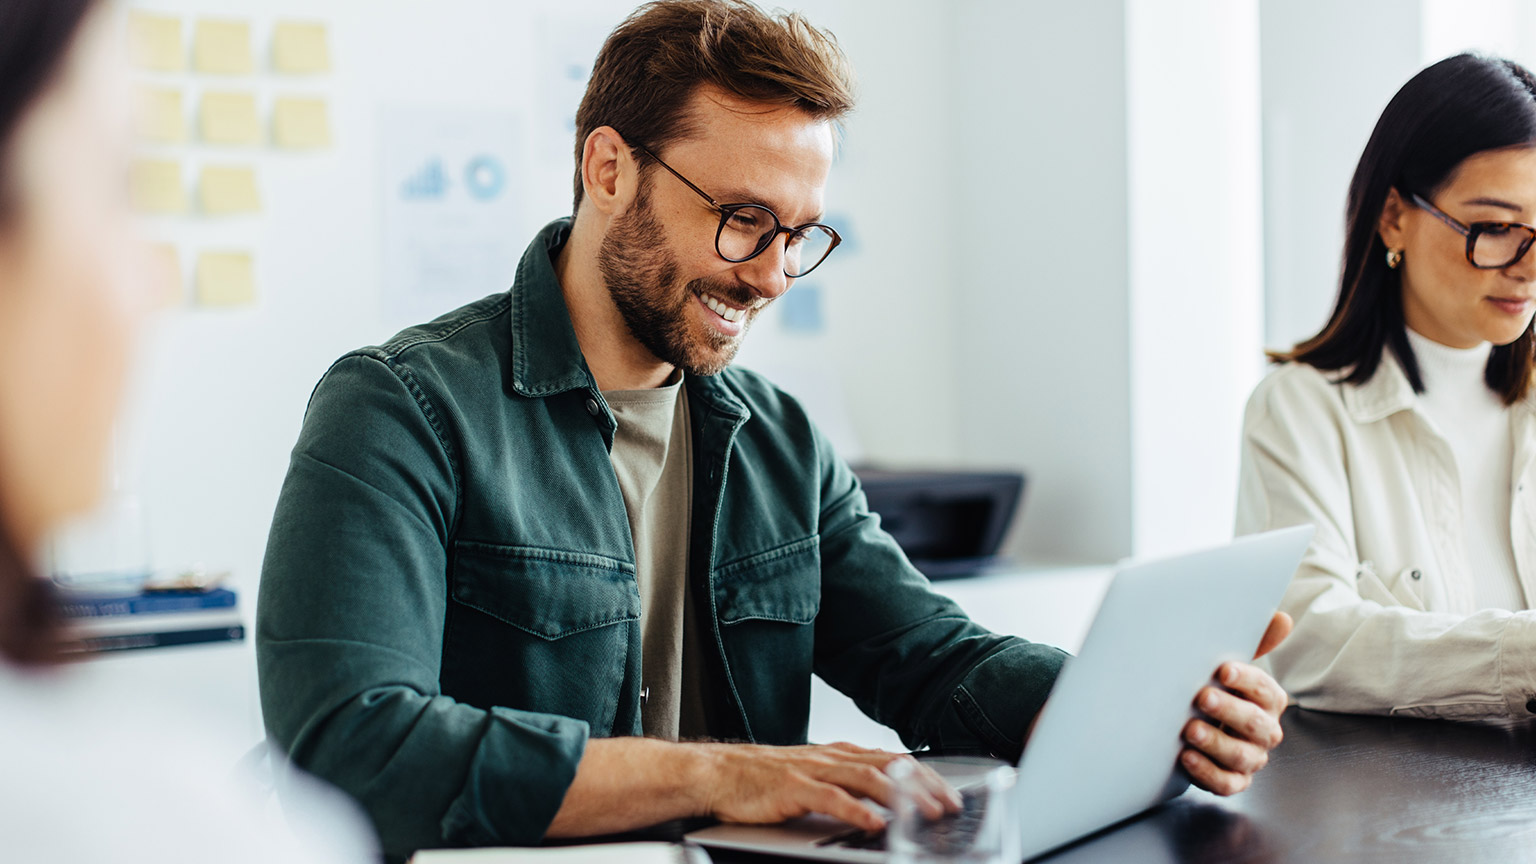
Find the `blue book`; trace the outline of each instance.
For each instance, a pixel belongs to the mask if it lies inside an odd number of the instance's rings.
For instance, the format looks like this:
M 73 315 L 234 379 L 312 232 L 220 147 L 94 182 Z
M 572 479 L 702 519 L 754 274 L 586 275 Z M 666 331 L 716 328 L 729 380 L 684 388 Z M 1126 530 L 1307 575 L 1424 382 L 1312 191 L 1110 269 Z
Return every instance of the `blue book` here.
M 236 592 L 225 588 L 216 588 L 206 591 L 179 591 L 144 593 L 128 596 L 98 596 L 69 592 L 60 593 L 60 606 L 62 614 L 68 618 L 88 618 L 203 610 L 235 607 L 237 600 Z
M 85 638 L 66 646 L 65 652 L 69 655 L 97 654 L 129 650 L 199 644 L 243 641 L 245 637 L 245 628 L 239 624 L 234 626 L 154 633 L 130 634 Z

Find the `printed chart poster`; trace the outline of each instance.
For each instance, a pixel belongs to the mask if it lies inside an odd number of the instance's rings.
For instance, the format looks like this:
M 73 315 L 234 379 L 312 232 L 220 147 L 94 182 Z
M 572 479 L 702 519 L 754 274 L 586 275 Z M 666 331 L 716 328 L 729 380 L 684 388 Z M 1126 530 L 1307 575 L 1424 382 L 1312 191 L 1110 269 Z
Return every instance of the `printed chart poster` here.
M 385 108 L 380 117 L 383 178 L 385 309 L 390 314 L 426 320 L 474 300 L 510 288 L 518 261 L 532 232 L 524 220 L 518 166 L 523 165 L 519 118 L 514 112 L 450 107 Z
M 541 115 L 537 131 L 541 160 L 568 167 L 574 158 L 576 113 L 584 93 L 597 55 L 609 33 L 606 23 L 586 17 L 543 16 L 538 23 L 540 53 L 537 60 L 541 72 L 539 90 Z

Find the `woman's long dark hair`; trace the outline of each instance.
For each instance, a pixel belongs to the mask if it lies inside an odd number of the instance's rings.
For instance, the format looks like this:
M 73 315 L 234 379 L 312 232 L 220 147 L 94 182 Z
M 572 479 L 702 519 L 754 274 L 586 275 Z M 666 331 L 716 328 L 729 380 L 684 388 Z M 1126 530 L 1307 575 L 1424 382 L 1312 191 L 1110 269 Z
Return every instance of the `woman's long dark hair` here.
M 15 184 L 12 149 L 18 128 L 35 100 L 45 92 L 67 56 L 83 21 L 95 6 L 94 0 L 0 0 L 0 231 L 11 230 L 16 214 Z M 60 642 L 58 616 L 49 582 L 36 577 L 26 554 L 0 519 L 0 656 L 21 664 L 40 664 L 56 659 Z
M 1365 147 L 1348 190 L 1346 233 L 1340 291 L 1330 319 L 1321 332 L 1286 352 L 1270 353 L 1274 362 L 1299 361 L 1323 370 L 1350 370 L 1343 380 L 1359 386 L 1372 378 L 1388 348 L 1397 357 L 1416 393 L 1425 390 L 1418 365 L 1407 338 L 1399 271 L 1386 266 L 1386 248 L 1377 231 L 1389 191 L 1395 188 L 1405 198 L 1415 193 L 1432 198 L 1460 164 L 1474 154 L 1511 147 L 1536 145 L 1536 76 L 1511 60 L 1463 53 L 1431 65 L 1410 79 L 1389 102 Z M 1514 343 L 1494 347 L 1484 374 L 1488 385 L 1510 405 L 1527 395 L 1536 361 L 1533 331 L 1530 325 Z

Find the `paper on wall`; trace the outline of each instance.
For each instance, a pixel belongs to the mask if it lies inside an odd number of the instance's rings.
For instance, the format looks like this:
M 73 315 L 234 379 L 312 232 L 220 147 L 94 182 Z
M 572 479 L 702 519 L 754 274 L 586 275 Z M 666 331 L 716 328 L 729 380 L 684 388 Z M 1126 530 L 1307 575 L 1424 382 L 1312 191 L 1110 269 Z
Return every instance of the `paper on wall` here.
M 274 70 L 281 74 L 294 75 L 314 75 L 329 72 L 331 65 L 326 25 L 315 22 L 278 21 L 274 27 L 272 60 Z
M 199 19 L 196 23 L 194 33 L 194 67 L 196 72 L 212 75 L 245 76 L 253 74 L 254 66 L 251 44 L 250 25 L 247 21 L 214 19 Z
M 201 139 L 208 144 L 239 146 L 257 145 L 261 134 L 255 95 L 249 92 L 224 92 L 210 91 L 202 94 L 199 112 L 199 127 Z
M 130 200 L 134 209 L 144 213 L 159 214 L 173 214 L 185 212 L 186 200 L 180 163 L 174 160 L 152 159 L 139 159 L 132 162 L 129 169 Z
M 161 72 L 181 72 L 184 67 L 184 57 L 182 49 L 182 23 L 179 18 L 136 11 L 129 12 L 128 23 L 129 55 L 132 65 L 138 68 Z
M 430 317 L 509 287 L 531 232 L 522 212 L 522 140 L 518 115 L 507 111 L 433 106 L 388 108 L 381 114 L 379 136 L 383 169 L 385 306 L 393 313 L 413 317 Z
M 179 253 L 176 247 L 169 243 L 151 243 L 148 249 L 150 262 L 151 294 L 155 306 L 161 308 L 178 305 L 182 298 L 182 275 Z
M 182 143 L 186 136 L 182 92 L 176 89 L 146 86 L 139 88 L 135 109 L 135 123 L 138 136 L 143 140 L 156 143 L 173 144 Z
M 273 141 L 279 147 L 285 149 L 317 149 L 328 148 L 331 144 L 331 134 L 327 102 L 323 99 L 315 98 L 283 97 L 275 101 L 273 111 Z
M 255 170 L 248 166 L 219 166 L 209 165 L 202 169 L 199 184 L 199 199 L 201 211 L 210 215 L 223 215 L 260 212 L 261 208 Z
M 200 306 L 233 306 L 251 304 L 255 298 L 255 288 L 252 255 L 244 252 L 204 252 L 199 255 L 197 267 L 196 299 Z
M 590 17 L 568 17 L 548 15 L 539 20 L 540 44 L 537 91 L 541 110 L 536 131 L 541 159 L 567 166 L 573 165 L 575 147 L 576 113 L 588 82 L 596 56 L 610 31 L 606 25 Z

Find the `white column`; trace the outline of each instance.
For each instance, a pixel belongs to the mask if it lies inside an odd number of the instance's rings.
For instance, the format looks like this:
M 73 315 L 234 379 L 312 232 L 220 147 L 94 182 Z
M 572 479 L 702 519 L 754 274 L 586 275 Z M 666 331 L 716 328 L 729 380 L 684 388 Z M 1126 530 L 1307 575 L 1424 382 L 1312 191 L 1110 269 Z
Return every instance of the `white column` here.
M 1356 164 L 1379 115 L 1393 94 L 1421 67 L 1422 16 L 1419 0 L 1260 0 L 1264 185 L 1266 345 L 1282 349 L 1314 334 L 1325 324 L 1338 290 L 1347 189 Z
M 1243 407 L 1262 370 L 1258 0 L 1130 0 L 1127 5 L 1126 36 L 1129 123 L 1130 309 L 1134 553 L 1156 555 L 1222 542 L 1232 535 Z
M 957 382 L 963 452 L 973 464 L 1022 466 L 1031 478 L 1014 550 L 1033 558 L 1113 559 L 1131 550 L 1129 325 L 1127 268 L 1126 87 L 1123 0 L 1080 0 L 1070 3 L 1017 3 L 1006 0 L 962 0 L 953 9 L 955 84 L 949 118 L 954 132 L 957 317 L 960 377 Z

